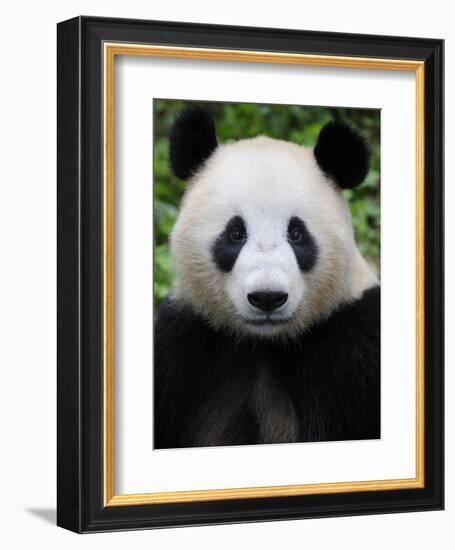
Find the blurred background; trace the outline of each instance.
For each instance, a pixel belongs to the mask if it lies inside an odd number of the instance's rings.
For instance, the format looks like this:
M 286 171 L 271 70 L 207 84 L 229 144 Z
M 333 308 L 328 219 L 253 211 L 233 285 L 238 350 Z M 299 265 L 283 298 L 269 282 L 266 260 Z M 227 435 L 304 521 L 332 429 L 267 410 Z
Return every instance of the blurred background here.
M 331 120 L 336 119 L 348 122 L 358 129 L 369 143 L 371 156 L 369 173 L 364 183 L 352 190 L 343 191 L 350 206 L 358 247 L 378 276 L 380 264 L 380 111 L 375 109 L 356 109 L 257 104 L 212 102 L 190 102 L 208 110 L 214 119 L 219 143 L 226 143 L 261 134 L 313 147 L 323 126 Z M 169 247 L 169 236 L 177 216 L 179 206 L 186 184 L 174 176 L 170 170 L 168 156 L 169 132 L 177 113 L 187 105 L 189 101 L 154 99 L 154 233 L 155 251 L 154 288 L 155 308 L 167 296 L 173 283 L 174 276 Z

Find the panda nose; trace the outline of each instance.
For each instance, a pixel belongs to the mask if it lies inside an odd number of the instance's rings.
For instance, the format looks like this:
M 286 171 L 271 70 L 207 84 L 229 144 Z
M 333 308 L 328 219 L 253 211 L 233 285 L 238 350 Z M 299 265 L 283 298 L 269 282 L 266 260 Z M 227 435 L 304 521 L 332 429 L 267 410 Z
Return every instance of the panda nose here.
M 256 292 L 250 293 L 247 296 L 248 300 L 254 307 L 266 312 L 270 312 L 282 306 L 287 300 L 288 294 L 283 292 L 277 291 L 260 291 Z

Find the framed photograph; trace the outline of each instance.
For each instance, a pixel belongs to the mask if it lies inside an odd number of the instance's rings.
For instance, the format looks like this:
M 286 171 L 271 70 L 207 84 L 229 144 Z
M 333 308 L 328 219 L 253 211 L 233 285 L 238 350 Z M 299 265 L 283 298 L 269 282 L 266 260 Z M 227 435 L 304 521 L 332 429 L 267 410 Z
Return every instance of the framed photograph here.
M 58 24 L 58 525 L 76 532 L 85 532 L 443 509 L 443 40 L 376 36 L 147 21 L 80 17 Z

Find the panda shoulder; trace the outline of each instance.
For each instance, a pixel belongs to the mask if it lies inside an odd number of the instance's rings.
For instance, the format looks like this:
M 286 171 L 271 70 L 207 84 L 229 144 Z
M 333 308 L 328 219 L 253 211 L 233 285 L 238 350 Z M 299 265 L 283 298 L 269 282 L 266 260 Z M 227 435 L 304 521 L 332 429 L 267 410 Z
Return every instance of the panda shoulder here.
M 188 370 L 189 363 L 194 362 L 211 340 L 211 330 L 207 323 L 189 306 L 178 300 L 167 298 L 159 307 L 155 322 L 155 368 L 158 375 L 161 371 L 170 373 L 175 370 Z
M 351 354 L 357 350 L 361 355 L 367 353 L 370 358 L 379 355 L 380 337 L 380 285 L 375 285 L 364 291 L 361 297 L 343 307 L 335 314 L 330 323 L 333 335 L 338 338 L 338 345 L 343 348 L 347 345 L 346 354 Z
M 157 342 L 175 341 L 180 339 L 191 338 L 206 331 L 205 322 L 201 318 L 190 306 L 179 300 L 174 299 L 167 297 L 160 305 L 157 312 L 155 322 L 155 334 Z
M 374 285 L 364 291 L 359 298 L 340 307 L 324 322 L 319 325 L 315 332 L 319 337 L 330 343 L 332 347 L 345 352 L 348 357 L 353 350 L 363 348 L 371 348 L 372 352 L 378 347 L 380 338 L 380 285 Z
M 357 299 L 341 308 L 338 313 L 336 321 L 351 330 L 355 330 L 360 334 L 374 330 L 379 329 L 380 321 L 380 285 L 374 285 L 364 291 L 362 295 Z
M 380 297 L 380 284 L 376 284 L 364 291 L 361 297 L 352 304 L 349 312 L 356 322 L 368 325 L 379 325 L 380 319 L 380 306 L 381 302 Z

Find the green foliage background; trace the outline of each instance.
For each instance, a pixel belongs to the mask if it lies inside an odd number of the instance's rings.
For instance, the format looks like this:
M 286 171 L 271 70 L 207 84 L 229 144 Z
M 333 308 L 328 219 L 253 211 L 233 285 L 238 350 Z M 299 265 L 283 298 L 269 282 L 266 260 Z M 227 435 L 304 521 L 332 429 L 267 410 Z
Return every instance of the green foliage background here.
M 365 182 L 356 189 L 344 191 L 349 203 L 359 249 L 375 270 L 379 273 L 380 231 L 380 193 L 379 188 L 380 166 L 380 111 L 371 109 L 355 109 L 256 104 L 205 102 L 191 102 L 209 111 L 215 120 L 218 142 L 225 143 L 261 134 L 313 147 L 321 129 L 330 120 L 337 119 L 347 121 L 359 130 L 369 143 L 371 156 L 370 171 Z M 169 248 L 169 236 L 177 216 L 179 205 L 186 185 L 171 173 L 168 157 L 168 135 L 177 113 L 187 105 L 188 101 L 155 99 L 154 104 L 154 204 L 155 260 L 154 287 L 155 305 L 159 304 L 167 295 L 173 283 L 174 275 Z

